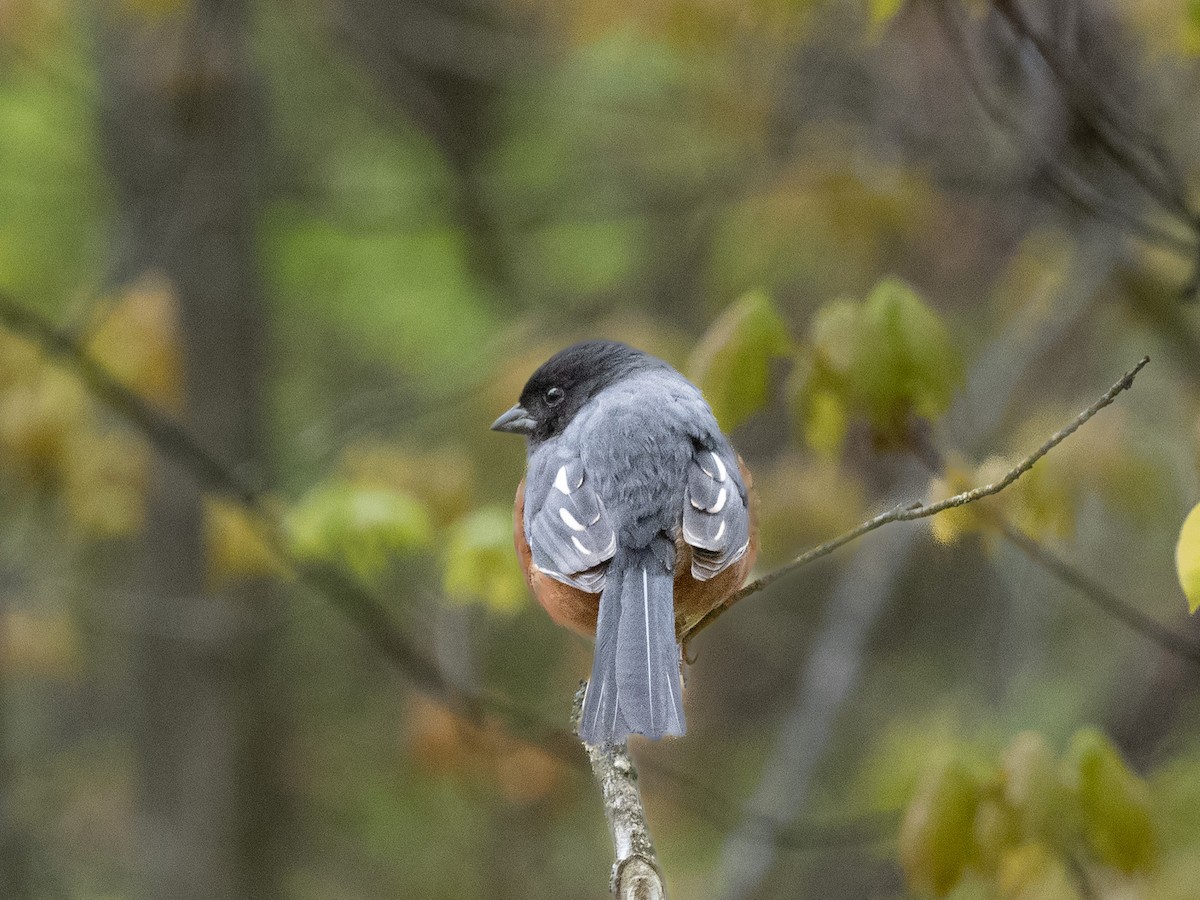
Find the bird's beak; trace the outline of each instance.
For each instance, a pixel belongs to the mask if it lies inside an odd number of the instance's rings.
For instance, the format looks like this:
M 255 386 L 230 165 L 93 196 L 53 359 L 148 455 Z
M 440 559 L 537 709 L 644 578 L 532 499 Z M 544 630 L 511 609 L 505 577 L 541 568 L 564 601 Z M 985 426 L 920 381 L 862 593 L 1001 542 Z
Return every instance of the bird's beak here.
M 531 435 L 539 423 L 518 403 L 499 417 L 490 427 L 493 431 L 527 435 Z

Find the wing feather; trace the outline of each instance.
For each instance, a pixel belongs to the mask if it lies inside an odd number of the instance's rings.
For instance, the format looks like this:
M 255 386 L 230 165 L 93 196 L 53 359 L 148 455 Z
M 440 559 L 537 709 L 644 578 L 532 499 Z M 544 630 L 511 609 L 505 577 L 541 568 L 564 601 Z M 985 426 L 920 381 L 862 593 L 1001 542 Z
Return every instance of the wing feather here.
M 556 458 L 530 472 L 526 484 L 526 533 L 535 566 L 547 575 L 559 581 L 591 593 L 603 591 L 607 563 L 616 552 L 617 539 L 601 499 L 588 481 L 581 460 Z
M 701 581 L 709 580 L 740 559 L 748 549 L 750 527 L 745 488 L 740 481 L 736 460 L 727 448 L 701 448 L 696 450 L 689 466 L 682 522 L 682 537 L 693 549 L 691 570 L 693 577 Z

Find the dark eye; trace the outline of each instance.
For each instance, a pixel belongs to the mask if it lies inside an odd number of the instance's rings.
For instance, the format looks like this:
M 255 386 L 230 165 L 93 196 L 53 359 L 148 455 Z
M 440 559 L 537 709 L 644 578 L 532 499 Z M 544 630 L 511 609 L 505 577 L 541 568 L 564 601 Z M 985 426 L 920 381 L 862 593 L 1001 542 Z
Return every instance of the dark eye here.
M 565 393 L 562 388 L 555 386 L 548 389 L 545 394 L 545 402 L 550 406 L 556 406 L 564 399 Z

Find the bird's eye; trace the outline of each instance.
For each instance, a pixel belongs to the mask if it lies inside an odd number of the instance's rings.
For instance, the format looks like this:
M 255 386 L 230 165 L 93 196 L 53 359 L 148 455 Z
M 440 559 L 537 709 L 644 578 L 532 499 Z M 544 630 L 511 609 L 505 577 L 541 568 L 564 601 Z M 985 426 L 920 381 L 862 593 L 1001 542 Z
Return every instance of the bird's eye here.
M 562 388 L 555 386 L 549 388 L 545 394 L 545 402 L 550 406 L 556 406 L 564 399 L 565 393 Z

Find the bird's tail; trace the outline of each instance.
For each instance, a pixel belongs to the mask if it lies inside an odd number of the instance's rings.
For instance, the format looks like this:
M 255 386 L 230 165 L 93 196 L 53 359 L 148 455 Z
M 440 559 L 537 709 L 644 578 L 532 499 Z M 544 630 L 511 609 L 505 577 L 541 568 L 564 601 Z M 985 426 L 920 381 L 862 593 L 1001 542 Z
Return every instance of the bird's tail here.
M 685 730 L 680 669 L 680 652 L 676 642 L 673 594 L 673 565 L 659 556 L 673 556 L 673 546 L 667 554 L 656 554 L 650 549 L 636 550 L 620 549 L 610 563 L 600 601 L 593 667 L 583 706 L 579 735 L 591 745 L 622 743 L 632 733 L 656 739 L 666 735 L 683 735 Z

